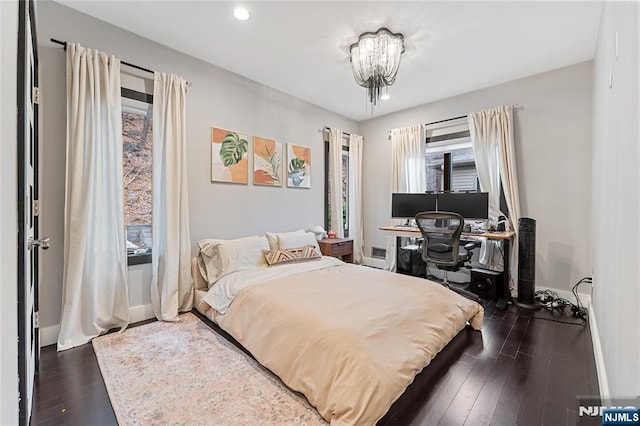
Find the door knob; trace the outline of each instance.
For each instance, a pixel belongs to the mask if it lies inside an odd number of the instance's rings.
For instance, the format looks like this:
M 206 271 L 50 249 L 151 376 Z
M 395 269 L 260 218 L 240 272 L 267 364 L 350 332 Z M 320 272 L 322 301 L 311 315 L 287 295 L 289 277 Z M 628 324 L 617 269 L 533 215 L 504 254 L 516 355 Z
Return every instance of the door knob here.
M 35 239 L 29 238 L 28 243 L 28 249 L 30 250 L 34 247 L 39 247 L 45 250 L 50 248 L 50 237 L 44 237 L 40 239 Z

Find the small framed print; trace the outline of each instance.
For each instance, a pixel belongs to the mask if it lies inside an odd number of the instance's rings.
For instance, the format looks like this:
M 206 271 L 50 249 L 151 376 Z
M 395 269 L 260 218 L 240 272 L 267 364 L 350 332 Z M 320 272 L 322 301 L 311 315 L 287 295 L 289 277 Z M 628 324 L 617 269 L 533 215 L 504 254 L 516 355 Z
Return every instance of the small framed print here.
M 310 188 L 311 162 L 311 149 L 312 148 L 293 144 L 287 144 L 287 165 L 286 169 L 287 177 L 287 186 L 295 188 Z
M 212 182 L 223 182 L 244 184 L 248 184 L 248 136 L 237 132 L 212 127 L 212 163 L 211 178 Z
M 282 144 L 273 140 L 255 136 L 253 138 L 253 181 L 254 185 L 278 186 L 282 186 Z

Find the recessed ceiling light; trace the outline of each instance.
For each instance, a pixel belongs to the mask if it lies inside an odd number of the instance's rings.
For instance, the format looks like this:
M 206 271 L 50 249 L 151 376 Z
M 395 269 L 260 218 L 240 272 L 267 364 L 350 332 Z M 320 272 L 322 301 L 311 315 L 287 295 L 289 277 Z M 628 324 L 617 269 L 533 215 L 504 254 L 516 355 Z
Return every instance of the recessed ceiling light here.
M 246 9 L 242 7 L 237 7 L 233 12 L 235 17 L 239 20 L 244 21 L 249 19 L 250 18 L 250 14 L 247 9 Z
M 381 100 L 386 100 L 390 99 L 390 97 L 388 93 L 384 93 L 386 94 L 382 94 L 380 97 Z

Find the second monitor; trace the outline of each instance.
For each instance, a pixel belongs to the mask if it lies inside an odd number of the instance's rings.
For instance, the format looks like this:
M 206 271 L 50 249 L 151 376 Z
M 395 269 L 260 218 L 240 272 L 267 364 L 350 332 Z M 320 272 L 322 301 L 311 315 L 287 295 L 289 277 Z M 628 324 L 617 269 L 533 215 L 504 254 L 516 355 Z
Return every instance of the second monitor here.
M 446 193 L 438 194 L 437 201 L 437 211 L 446 211 L 458 213 L 466 219 L 488 219 L 488 193 L 484 192 L 482 193 Z
M 436 194 L 418 193 L 392 193 L 392 218 L 396 218 L 413 219 L 417 213 L 425 211 L 436 211 Z

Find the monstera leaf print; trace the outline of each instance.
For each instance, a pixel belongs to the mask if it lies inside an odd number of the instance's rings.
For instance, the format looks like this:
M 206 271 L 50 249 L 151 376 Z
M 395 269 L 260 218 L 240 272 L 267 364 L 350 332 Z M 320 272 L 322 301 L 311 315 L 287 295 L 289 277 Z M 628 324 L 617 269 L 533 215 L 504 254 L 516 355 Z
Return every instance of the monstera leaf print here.
M 298 188 L 310 188 L 311 168 L 311 148 L 294 144 L 287 144 L 287 161 L 286 165 L 287 181 L 287 186 Z
M 225 167 L 228 167 L 239 162 L 247 151 L 248 149 L 248 141 L 240 138 L 237 132 L 229 132 L 223 140 L 220 149 L 220 157 Z
M 292 181 L 293 185 L 297 187 L 300 186 L 303 180 L 306 173 L 306 167 L 304 159 L 300 158 L 295 158 L 290 161 L 288 173 L 289 177 Z

